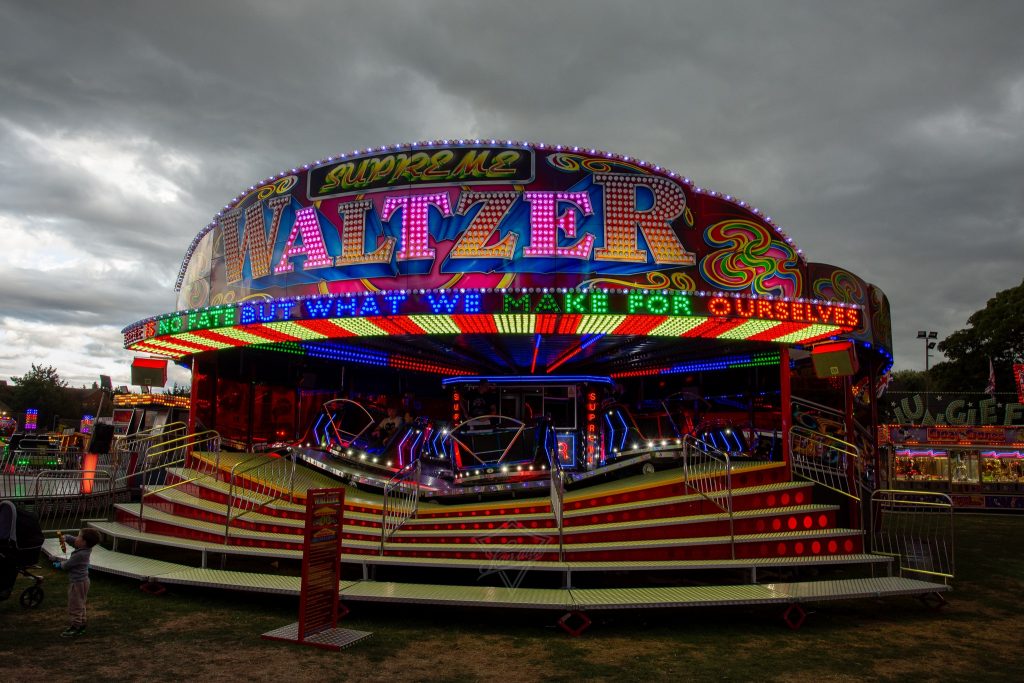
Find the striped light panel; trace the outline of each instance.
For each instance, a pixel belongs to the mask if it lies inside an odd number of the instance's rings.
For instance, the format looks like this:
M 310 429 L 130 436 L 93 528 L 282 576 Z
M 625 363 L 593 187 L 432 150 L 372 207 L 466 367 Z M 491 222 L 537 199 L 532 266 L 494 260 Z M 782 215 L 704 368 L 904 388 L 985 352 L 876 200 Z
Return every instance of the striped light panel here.
M 480 334 L 556 334 L 578 336 L 613 334 L 626 336 L 677 337 L 762 341 L 789 345 L 809 343 L 844 333 L 842 326 L 823 324 L 699 316 L 607 315 L 588 314 L 580 315 L 480 313 L 394 316 L 374 318 L 337 318 L 259 323 L 167 334 L 127 344 L 128 349 L 176 359 L 193 354 L 233 347 L 274 344 L 288 342 L 302 343 L 351 337 Z

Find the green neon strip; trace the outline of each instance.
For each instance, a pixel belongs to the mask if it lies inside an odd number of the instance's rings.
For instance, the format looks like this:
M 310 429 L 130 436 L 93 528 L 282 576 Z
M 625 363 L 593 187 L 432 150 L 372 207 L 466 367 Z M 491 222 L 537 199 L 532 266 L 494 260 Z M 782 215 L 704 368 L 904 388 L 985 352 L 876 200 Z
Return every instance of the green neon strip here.
M 496 314 L 493 316 L 499 333 L 506 334 L 529 334 L 535 331 L 536 315 L 524 314 Z
M 387 336 L 388 333 L 381 328 L 373 324 L 366 319 L 352 318 L 331 318 L 331 322 L 339 327 L 352 333 L 356 336 Z
M 752 336 L 768 331 L 777 327 L 783 323 L 779 321 L 761 320 L 751 320 L 737 327 L 716 336 L 716 338 L 723 339 L 747 339 Z
M 306 351 L 296 342 L 278 342 L 274 343 L 256 344 L 250 345 L 253 348 L 280 353 L 285 353 L 295 355 L 306 355 Z
M 428 334 L 437 334 L 441 335 L 450 334 L 460 334 L 461 330 L 452 319 L 450 315 L 410 315 L 409 319 L 420 327 Z
M 170 338 L 153 338 L 145 340 L 143 342 L 152 346 L 161 347 L 177 353 L 190 354 L 199 352 L 198 350 L 190 347 L 181 346 L 174 343 L 174 337 Z M 196 342 L 200 344 L 204 342 Z
M 622 315 L 583 315 L 576 333 L 579 335 L 590 334 L 607 334 L 615 330 L 628 316 Z
M 239 341 L 246 345 L 264 343 L 269 342 L 265 337 L 259 336 L 245 331 L 239 328 L 220 328 L 212 331 L 217 333 Z
M 318 340 L 327 338 L 327 335 L 307 328 L 297 324 L 292 321 L 282 321 L 266 323 L 266 327 L 275 331 L 302 339 L 307 340 Z
M 201 337 L 193 333 L 183 333 L 172 336 L 175 339 L 179 339 L 201 345 L 212 347 L 217 350 L 225 348 L 229 348 L 235 346 L 226 342 Z
M 843 328 L 833 325 L 813 324 L 807 328 L 785 335 L 772 340 L 773 343 L 799 343 L 842 332 Z

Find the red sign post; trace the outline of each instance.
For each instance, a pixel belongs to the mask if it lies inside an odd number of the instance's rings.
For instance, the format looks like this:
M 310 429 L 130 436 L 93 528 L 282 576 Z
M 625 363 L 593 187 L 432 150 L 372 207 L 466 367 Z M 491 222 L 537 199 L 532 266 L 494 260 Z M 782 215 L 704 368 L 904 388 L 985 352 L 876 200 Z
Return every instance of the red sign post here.
M 300 595 L 299 622 L 262 634 L 263 639 L 280 640 L 335 650 L 341 649 L 372 635 L 371 633 L 337 628 L 339 613 L 339 590 L 340 586 L 344 488 L 312 489 L 307 492 L 303 559 Z
M 308 491 L 307 498 L 298 634 L 301 641 L 326 629 L 336 627 L 338 618 L 338 594 L 340 578 L 341 535 L 343 520 L 344 488 L 331 489 L 317 489 Z

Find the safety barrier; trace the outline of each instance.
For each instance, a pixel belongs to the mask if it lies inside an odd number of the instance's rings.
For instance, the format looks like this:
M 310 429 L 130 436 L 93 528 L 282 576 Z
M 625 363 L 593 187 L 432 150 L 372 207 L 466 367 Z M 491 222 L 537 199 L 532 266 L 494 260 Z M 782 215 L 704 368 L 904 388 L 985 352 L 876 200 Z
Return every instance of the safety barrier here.
M 870 498 L 876 528 L 873 534 L 872 553 L 895 558 L 901 574 L 921 575 L 947 583 L 954 577 L 954 524 L 953 505 L 949 496 L 941 493 L 885 489 L 875 491 Z
M 226 505 L 224 543 L 228 543 L 233 521 L 237 521 L 250 512 L 257 511 L 278 500 L 293 500 L 296 464 L 293 458 L 275 458 L 261 455 L 238 462 L 232 467 L 229 477 L 229 491 Z M 239 490 L 243 490 L 245 495 L 238 495 Z
M 856 472 L 861 471 L 861 452 L 855 445 L 828 435 L 802 427 L 795 426 L 790 429 L 790 451 L 794 474 L 855 500 L 860 500 L 854 481 Z
M 733 506 L 733 498 L 730 457 L 727 452 L 718 449 L 688 434 L 683 440 L 683 463 L 684 481 L 687 488 L 695 491 L 720 510 L 728 515 L 731 555 L 735 560 L 735 540 Z
M 111 474 L 102 470 L 56 470 L 37 473 L 30 488 L 31 493 L 26 506 L 36 514 L 44 531 L 65 530 L 71 533 L 84 525 L 84 521 L 92 519 L 109 519 L 112 513 L 114 489 Z
M 217 478 L 220 472 L 219 460 L 221 436 L 215 431 L 209 430 L 204 432 L 182 436 L 162 443 L 148 452 L 142 467 L 126 474 L 124 484 L 133 489 L 139 487 L 142 491 L 138 522 L 141 526 L 144 517 L 146 500 L 166 490 L 178 487 L 206 478 Z M 172 467 L 187 467 L 192 470 L 193 475 L 181 478 L 172 484 L 166 484 L 167 470 Z M 210 452 L 214 456 L 212 460 L 191 457 L 194 451 Z M 115 481 L 115 486 L 122 482 Z
M 417 513 L 420 488 L 421 466 L 420 460 L 416 459 L 394 474 L 384 487 L 383 496 L 381 534 L 380 555 L 384 554 L 386 541 L 409 519 L 414 518 Z
M 188 426 L 183 422 L 175 422 L 132 433 L 131 435 L 116 436 L 111 449 L 110 458 L 107 466 L 115 479 L 124 478 L 132 467 L 134 455 L 135 468 L 139 468 L 149 455 L 150 450 L 162 444 L 185 436 Z

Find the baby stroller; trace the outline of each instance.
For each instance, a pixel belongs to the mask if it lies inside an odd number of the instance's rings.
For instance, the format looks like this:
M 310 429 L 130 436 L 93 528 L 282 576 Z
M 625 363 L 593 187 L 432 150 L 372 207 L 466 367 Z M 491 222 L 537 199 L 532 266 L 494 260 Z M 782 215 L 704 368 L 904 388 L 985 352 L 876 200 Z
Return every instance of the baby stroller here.
M 44 596 L 42 587 L 43 577 L 32 573 L 30 569 L 36 565 L 44 539 L 39 522 L 35 515 L 26 510 L 19 510 L 11 501 L 0 501 L 0 600 L 7 599 L 12 593 L 18 575 L 32 579 L 34 583 L 22 591 L 19 602 L 23 608 L 34 608 L 42 603 Z

